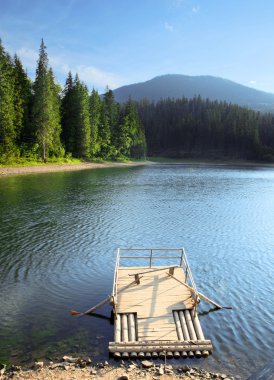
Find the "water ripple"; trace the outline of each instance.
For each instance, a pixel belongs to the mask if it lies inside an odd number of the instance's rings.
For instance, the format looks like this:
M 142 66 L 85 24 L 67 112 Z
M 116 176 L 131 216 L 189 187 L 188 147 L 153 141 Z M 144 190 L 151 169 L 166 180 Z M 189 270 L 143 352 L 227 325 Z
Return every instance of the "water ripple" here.
M 0 203 L 0 279 L 1 289 L 0 300 L 2 311 L 0 318 L 0 358 L 7 359 L 13 354 L 13 359 L 23 360 L 46 355 L 47 350 L 55 350 L 60 354 L 74 350 L 74 346 L 89 352 L 91 346 L 98 347 L 94 357 L 107 355 L 107 343 L 112 337 L 112 326 L 105 320 L 91 318 L 75 319 L 69 317 L 68 310 L 73 309 L 85 310 L 111 293 L 116 247 L 121 246 L 185 246 L 198 288 L 211 298 L 222 304 L 233 306 L 233 310 L 207 313 L 211 306 L 201 303 L 201 322 L 207 338 L 212 339 L 214 346 L 214 355 L 202 364 L 220 371 L 226 369 L 232 373 L 240 373 L 246 377 L 257 367 L 271 359 L 273 324 L 274 225 L 274 170 L 253 168 L 208 168 L 161 165 L 151 167 L 99 170 L 18 177 L 0 179 L 1 198 Z M 109 316 L 110 309 L 105 306 L 101 312 Z M 256 361 L 252 355 L 256 351 Z

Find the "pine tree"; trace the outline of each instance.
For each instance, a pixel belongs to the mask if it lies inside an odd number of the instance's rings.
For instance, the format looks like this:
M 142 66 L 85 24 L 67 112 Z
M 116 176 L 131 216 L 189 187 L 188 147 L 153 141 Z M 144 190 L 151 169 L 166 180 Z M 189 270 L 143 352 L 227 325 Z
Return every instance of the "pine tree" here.
M 80 81 L 78 76 L 76 73 L 75 79 L 73 83 L 74 91 L 75 110 L 74 121 L 75 122 L 74 127 L 75 138 L 74 155 L 78 157 L 87 159 L 90 158 L 91 146 L 91 129 L 90 125 L 89 102 L 89 95 L 87 87 Z
M 113 93 L 108 87 L 104 95 L 102 108 L 101 115 L 101 120 L 100 127 L 98 131 L 99 138 L 101 143 L 101 147 L 100 154 L 103 158 L 108 159 L 112 159 L 118 156 L 118 152 L 115 148 L 115 139 L 116 129 L 118 125 L 119 121 L 119 105 L 115 101 Z
M 30 127 L 30 114 L 29 116 L 31 93 L 31 82 L 26 73 L 19 58 L 15 55 L 13 62 L 14 93 L 14 107 L 15 115 L 14 126 L 16 130 L 16 136 L 18 145 L 23 143 Z
M 101 143 L 99 138 L 98 131 L 99 129 L 101 116 L 102 102 L 98 93 L 94 88 L 90 96 L 90 100 L 89 104 L 90 108 L 90 113 L 91 135 L 91 154 L 92 156 L 96 156 L 100 150 Z
M 54 94 L 55 90 L 53 88 L 53 76 L 48 69 L 48 60 L 46 51 L 46 47 L 42 38 L 39 55 L 38 66 L 36 72 L 36 78 L 34 84 L 34 91 L 32 115 L 32 120 L 35 127 L 37 141 L 41 150 L 42 159 L 45 163 L 48 154 L 57 152 L 52 148 L 57 146 L 57 151 L 61 152 L 59 148 L 60 146 L 60 123 L 58 122 L 59 116 L 57 116 L 59 112 L 59 105 Z
M 50 115 L 49 122 L 52 133 L 51 145 L 49 145 L 49 150 L 52 155 L 56 157 L 62 157 L 64 154 L 64 149 L 61 143 L 60 137 L 61 133 L 61 102 L 59 94 L 61 93 L 61 89 L 60 85 L 56 84 L 53 72 L 51 67 L 48 72 L 49 89 L 50 107 Z
M 73 77 L 70 71 L 66 80 L 65 88 L 64 88 L 62 96 L 61 110 L 62 120 L 62 132 L 61 137 L 67 153 L 74 153 L 75 141 L 75 117 L 76 119 L 75 112 L 76 114 L 74 97 L 75 95 L 73 83 Z
M 14 97 L 14 85 L 13 70 L 12 61 L 8 53 L 6 53 L 0 39 L 0 155 L 3 160 L 4 158 L 16 154 L 16 135 L 15 120 Z

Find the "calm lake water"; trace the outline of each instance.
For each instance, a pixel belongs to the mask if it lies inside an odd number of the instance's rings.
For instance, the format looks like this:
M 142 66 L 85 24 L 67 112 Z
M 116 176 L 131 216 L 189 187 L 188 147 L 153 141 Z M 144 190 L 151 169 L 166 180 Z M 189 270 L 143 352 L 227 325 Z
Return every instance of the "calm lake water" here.
M 214 353 L 209 359 L 193 360 L 192 364 L 210 369 L 241 375 L 245 378 L 256 369 L 273 359 L 273 321 L 274 299 L 273 293 L 274 261 L 274 170 L 268 168 L 208 167 L 173 165 L 156 165 L 144 167 L 105 169 L 0 178 L 0 362 L 9 360 L 14 363 L 27 363 L 40 358 L 55 359 L 64 354 L 87 353 L 95 360 L 108 359 L 107 345 L 113 338 L 113 327 L 109 319 L 111 308 L 105 305 L 99 312 L 104 316 L 78 318 L 68 315 L 71 309 L 85 311 L 111 293 L 116 247 L 185 247 L 198 289 L 221 304 L 232 306 L 234 310 L 222 310 L 208 313 L 211 305 L 201 302 L 199 310 L 201 322 L 206 338 L 211 339 L 214 346 Z

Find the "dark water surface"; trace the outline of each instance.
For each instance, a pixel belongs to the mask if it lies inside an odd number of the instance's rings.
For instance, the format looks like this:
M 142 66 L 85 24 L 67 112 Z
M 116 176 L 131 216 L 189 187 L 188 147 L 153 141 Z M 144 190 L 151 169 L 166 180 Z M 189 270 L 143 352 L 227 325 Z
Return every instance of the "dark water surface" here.
M 274 267 L 274 170 L 266 168 L 227 168 L 172 165 L 156 165 L 147 167 L 121 168 L 7 177 L 0 180 L 0 361 L 27 362 L 40 358 L 53 359 L 63 354 L 86 352 L 95 359 L 108 359 L 107 343 L 113 339 L 113 327 L 107 318 L 93 317 L 71 317 L 67 312 L 72 309 L 83 311 L 94 305 L 111 293 L 116 248 L 120 246 L 159 247 L 185 247 L 198 289 L 221 304 L 233 306 L 233 310 L 225 310 L 207 313 L 211 305 L 201 302 L 200 307 L 200 318 L 206 338 L 213 340 L 214 354 L 208 359 L 193 362 L 206 368 L 238 374 L 246 377 L 256 369 L 271 360 L 273 356 L 273 318 L 274 302 L 273 289 Z M 110 306 L 105 306 L 100 310 L 105 317 L 110 317 Z

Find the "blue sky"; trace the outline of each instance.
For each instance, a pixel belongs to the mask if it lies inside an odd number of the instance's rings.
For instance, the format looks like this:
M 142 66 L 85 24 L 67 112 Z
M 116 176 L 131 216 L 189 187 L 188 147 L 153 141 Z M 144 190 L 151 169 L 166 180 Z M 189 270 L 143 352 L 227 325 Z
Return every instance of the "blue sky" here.
M 94 87 L 102 93 L 107 85 L 113 89 L 122 85 L 144 81 L 163 74 L 210 75 L 226 78 L 251 87 L 274 93 L 274 1 L 269 0 L 101 0 L 0 0 L 0 34 L 4 47 L 12 54 L 17 53 L 33 79 L 34 77 L 40 42 L 43 36 L 46 45 L 50 63 L 60 84 L 64 85 L 68 71 L 77 72 L 81 78 L 90 88 Z

